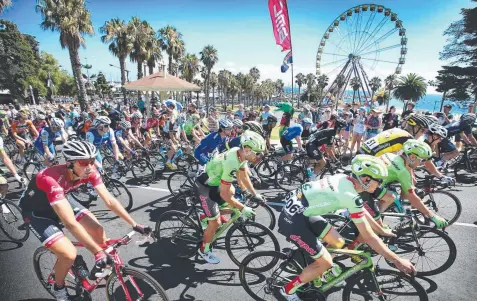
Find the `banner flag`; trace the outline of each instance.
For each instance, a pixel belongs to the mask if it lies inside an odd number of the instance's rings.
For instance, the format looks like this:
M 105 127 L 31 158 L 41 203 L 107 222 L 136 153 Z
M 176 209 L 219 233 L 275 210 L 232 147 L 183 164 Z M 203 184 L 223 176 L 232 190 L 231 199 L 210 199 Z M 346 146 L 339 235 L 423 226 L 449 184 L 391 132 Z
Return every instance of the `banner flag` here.
M 292 50 L 290 28 L 288 11 L 287 4 L 286 0 L 269 0 L 268 5 L 272 23 L 276 44 L 281 46 L 283 51 Z
M 283 63 L 281 67 L 281 72 L 284 73 L 289 69 L 289 65 L 292 64 L 293 64 L 292 51 L 289 51 L 285 57 L 283 61 Z

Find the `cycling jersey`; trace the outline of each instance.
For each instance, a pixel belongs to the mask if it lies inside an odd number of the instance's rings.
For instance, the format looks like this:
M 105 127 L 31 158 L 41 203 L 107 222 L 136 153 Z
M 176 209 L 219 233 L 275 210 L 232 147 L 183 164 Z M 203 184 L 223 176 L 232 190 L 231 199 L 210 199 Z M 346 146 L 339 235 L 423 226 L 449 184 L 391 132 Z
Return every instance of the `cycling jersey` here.
M 49 149 L 52 154 L 55 154 L 54 142 L 55 138 L 59 136 L 63 130 L 63 129 L 57 132 L 53 132 L 51 128 L 52 127 L 45 127 L 41 129 L 39 136 L 35 141 L 34 144 L 35 147 L 43 156 L 45 152 L 44 148 L 45 144 Z
M 159 120 L 155 118 L 146 118 L 148 119 L 143 119 L 143 122 L 141 127 L 146 130 L 150 130 L 151 129 L 159 126 Z
M 403 148 L 403 144 L 408 140 L 414 137 L 406 131 L 398 128 L 394 128 L 382 132 L 375 136 L 365 141 L 360 149 L 361 153 L 370 155 L 375 156 L 380 156 L 386 153 L 391 153 L 399 151 Z
M 267 112 L 263 112 L 260 116 L 260 120 L 263 125 L 268 125 L 268 118 L 269 116 L 273 116 L 273 114 L 269 111 Z
M 227 150 L 235 147 L 240 147 L 241 145 L 241 141 L 240 143 L 241 137 L 239 136 L 236 137 L 226 142 L 226 148 Z M 223 150 L 219 150 L 220 152 Z
M 206 165 L 206 172 L 208 177 L 207 186 L 219 186 L 220 184 L 229 185 L 234 179 L 238 170 L 244 170 L 247 161 L 241 162 L 238 155 L 239 148 L 233 148 L 228 151 L 217 155 L 212 158 Z
M 116 142 L 114 134 L 112 129 L 110 128 L 108 132 L 103 136 L 99 134 L 97 129 L 94 128 L 89 130 L 86 134 L 86 141 L 87 141 L 91 143 L 98 148 L 103 144 L 106 143 L 114 143 Z
M 388 171 L 388 175 L 383 181 L 383 187 L 390 183 L 399 182 L 401 186 L 401 190 L 406 193 L 411 193 L 414 189 L 411 172 L 406 167 L 404 158 L 400 155 L 388 153 L 378 157 L 385 163 Z M 385 193 L 381 193 L 377 198 L 381 198 Z
M 189 120 L 185 122 L 184 126 L 184 130 L 187 136 L 191 136 L 192 134 L 192 130 L 194 129 L 198 129 L 200 128 L 200 124 L 195 124 L 190 120 Z
M 463 132 L 464 133 L 469 136 L 472 132 L 472 126 L 467 124 L 460 121 L 457 121 L 446 126 L 445 128 L 446 128 L 448 132 L 447 137 L 449 138 L 453 136 L 457 135 Z
M 315 132 L 310 135 L 308 140 L 307 145 L 312 145 L 316 148 L 324 144 L 331 145 L 334 137 L 335 137 L 336 133 L 336 129 L 323 129 L 325 130 L 320 130 Z
M 121 137 L 123 140 L 127 140 L 128 138 L 128 130 L 118 129 L 114 131 L 114 135 L 118 146 L 120 151 L 123 151 L 124 148 L 122 143 L 120 139 Z
M 294 124 L 289 127 L 284 131 L 283 132 L 281 137 L 289 141 L 290 141 L 301 135 L 302 131 L 303 133 L 303 128 L 302 126 L 298 124 Z
M 21 125 L 19 120 L 14 120 L 16 121 L 13 121 L 11 126 L 12 132 L 13 133 L 18 133 L 16 134 L 21 135 L 25 134 L 28 130 L 34 127 L 32 121 L 30 120 L 26 120 L 25 123 L 22 124 Z
M 47 122 L 45 120 L 41 120 L 39 121 L 35 120 L 34 119 L 33 124 L 39 133 L 40 133 L 40 132 L 43 127 L 48 126 Z
M 211 133 L 201 140 L 201 141 L 194 151 L 194 157 L 203 165 L 209 161 L 210 155 L 212 153 L 217 149 L 224 149 L 226 141 L 226 137 L 222 138 L 219 132 L 214 132 L 216 133 Z

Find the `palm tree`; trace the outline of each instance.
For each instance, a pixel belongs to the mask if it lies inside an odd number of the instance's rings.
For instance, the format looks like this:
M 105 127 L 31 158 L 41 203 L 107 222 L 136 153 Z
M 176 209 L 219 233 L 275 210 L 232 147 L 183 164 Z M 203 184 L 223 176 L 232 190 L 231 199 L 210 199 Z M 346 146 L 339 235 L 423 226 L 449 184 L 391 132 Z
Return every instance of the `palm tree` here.
M 243 92 L 241 88 L 242 87 L 242 83 L 244 76 L 244 74 L 240 72 L 239 73 L 235 75 L 236 83 L 236 88 L 238 95 L 238 103 L 239 105 L 242 101 L 242 92 Z M 233 103 L 233 98 L 232 101 Z M 233 104 L 232 105 L 233 107 Z
M 387 95 L 386 108 L 386 112 L 388 111 L 390 96 L 392 91 L 396 85 L 396 75 L 393 74 L 388 76 L 384 79 L 385 87 L 388 91 Z M 386 92 L 384 96 L 384 97 L 386 101 Z
M 249 72 L 249 73 L 252 77 L 254 79 L 254 83 L 257 83 L 260 78 L 260 72 L 258 68 L 254 67 L 252 67 Z
M 195 84 L 201 88 L 201 90 L 199 90 L 195 93 L 197 93 L 197 102 L 198 106 L 200 104 L 199 97 L 200 92 L 203 91 L 203 82 L 199 79 L 194 79 L 193 82 Z M 191 91 L 190 93 L 192 93 Z
M 3 13 L 4 10 L 9 7 L 13 4 L 11 0 L 0 0 L 0 14 Z
M 309 104 L 310 100 L 312 89 L 315 83 L 316 77 L 314 74 L 310 73 L 306 75 L 307 94 L 308 98 L 308 102 Z
M 284 83 L 281 79 L 277 79 L 275 83 L 275 89 L 277 90 L 275 90 L 279 97 L 284 91 Z
M 212 45 L 208 45 L 204 47 L 200 53 L 201 57 L 200 59 L 203 64 L 204 64 L 206 72 L 205 85 L 206 102 L 207 110 L 208 112 L 209 100 L 209 95 L 210 83 L 209 85 L 211 71 L 212 69 L 218 61 L 218 54 L 217 49 L 215 49 Z
M 133 41 L 133 49 L 130 55 L 130 60 L 137 63 L 137 72 L 138 70 L 137 78 L 139 79 L 144 76 L 143 71 L 143 63 L 149 59 L 150 54 L 150 50 L 154 47 L 156 43 L 155 34 L 153 29 L 147 21 L 142 21 L 137 17 L 133 17 L 128 25 L 130 34 Z
M 350 84 L 353 90 L 353 98 L 352 102 L 354 105 L 355 101 L 354 102 L 355 98 L 356 92 L 358 92 L 358 94 L 360 105 L 361 103 L 361 99 L 359 93 L 359 88 L 361 87 L 361 83 L 359 79 L 360 78 L 355 77 L 351 79 Z
M 60 33 L 60 44 L 63 49 L 68 49 L 74 77 L 79 94 L 78 96 L 81 107 L 85 110 L 87 99 L 86 90 L 82 78 L 81 67 L 81 63 L 79 55 L 79 50 L 80 46 L 86 47 L 84 36 L 88 35 L 92 36 L 95 32 L 92 24 L 90 12 L 85 5 L 86 0 L 65 0 L 61 1 L 53 0 L 38 0 L 36 7 L 36 11 L 41 13 L 43 20 L 40 26 L 43 30 L 56 31 Z
M 323 74 L 324 75 L 320 75 L 317 79 L 317 96 L 319 99 L 320 105 L 324 95 L 323 94 L 324 89 L 328 84 L 329 80 L 328 76 Z
M 336 79 L 336 89 L 333 93 L 336 99 L 335 109 L 337 109 L 339 101 L 341 97 L 342 96 L 341 91 L 344 87 L 346 84 L 346 79 L 344 75 L 343 74 L 339 74 Z
M 295 81 L 298 86 L 299 90 L 298 97 L 298 101 L 297 106 L 299 109 L 300 105 L 300 100 L 301 88 L 305 82 L 306 79 L 303 73 L 299 73 L 295 76 L 296 80 L 297 81 Z
M 126 60 L 127 56 L 131 53 L 133 46 L 132 40 L 128 33 L 128 27 L 126 23 L 122 20 L 116 18 L 105 22 L 105 23 L 99 30 L 103 35 L 100 40 L 104 43 L 109 43 L 109 49 L 111 53 L 119 59 L 119 63 L 121 72 L 121 82 L 124 101 L 126 104 L 126 91 L 124 88 L 126 81 Z
M 181 72 L 185 80 L 189 82 L 193 82 L 194 78 L 200 70 L 199 61 L 196 55 L 187 53 L 182 60 L 180 66 L 179 64 L 179 69 Z M 192 100 L 192 92 L 190 92 L 190 97 Z M 200 79 L 198 83 L 201 83 Z M 197 98 L 197 101 L 199 101 L 199 98 Z M 194 83 L 196 83 L 195 80 Z
M 218 77 L 216 73 L 214 72 L 213 71 L 210 75 L 209 83 L 212 88 L 213 96 L 212 103 L 212 105 L 215 109 L 215 90 L 218 84 Z
M 156 37 L 152 37 L 152 46 L 148 51 L 148 56 L 147 63 L 149 75 L 153 74 L 156 63 L 160 62 L 163 58 L 161 48 L 160 42 Z
M 236 96 L 239 92 L 240 91 L 239 84 L 237 77 L 238 76 L 232 76 L 230 79 L 229 89 L 229 93 L 231 97 L 231 101 L 232 109 L 233 111 L 234 106 L 234 102 L 235 94 Z M 239 103 L 241 102 L 239 101 L 238 101 Z
M 158 36 L 162 50 L 166 51 L 168 58 L 169 62 L 168 67 L 168 71 L 171 75 L 175 73 L 173 66 L 172 60 L 174 59 L 178 60 L 184 52 L 185 47 L 182 38 L 182 34 L 173 26 L 168 25 L 158 30 Z
M 375 94 L 376 91 L 381 87 L 382 81 L 379 77 L 372 77 L 370 81 L 370 87 L 372 91 L 371 100 L 371 109 L 373 106 L 373 98 Z
M 250 105 L 252 93 L 254 86 L 254 78 L 249 74 L 244 75 L 244 76 L 240 85 L 241 90 L 247 93 L 248 99 L 248 105 Z
M 414 73 L 410 73 L 405 76 L 400 76 L 397 83 L 393 93 L 393 97 L 400 100 L 404 102 L 404 108 L 409 100 L 415 103 L 424 96 L 426 95 L 427 85 L 424 78 Z
M 232 75 L 230 71 L 223 69 L 225 70 L 220 70 L 218 76 L 218 81 L 220 88 L 222 92 L 222 97 L 223 109 L 226 110 L 226 106 L 228 94 L 229 90 L 230 82 Z

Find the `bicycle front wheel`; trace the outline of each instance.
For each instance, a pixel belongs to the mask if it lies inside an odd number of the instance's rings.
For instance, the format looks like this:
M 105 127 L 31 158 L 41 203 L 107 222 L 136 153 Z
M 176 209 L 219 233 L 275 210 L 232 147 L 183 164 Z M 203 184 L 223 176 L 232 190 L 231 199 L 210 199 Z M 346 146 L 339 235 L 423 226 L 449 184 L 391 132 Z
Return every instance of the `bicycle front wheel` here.
M 457 221 L 461 214 L 462 210 L 462 206 L 460 200 L 453 194 L 449 192 L 445 191 L 435 191 L 425 195 L 423 199 L 424 204 L 431 210 L 443 218 L 447 220 L 450 226 Z M 422 218 L 421 221 L 425 218 Z
M 280 247 L 278 241 L 272 232 L 265 226 L 255 222 L 249 221 L 243 222 L 235 223 L 228 231 L 225 237 L 225 246 L 228 254 L 232 261 L 238 266 L 245 257 L 252 252 L 259 251 L 279 251 Z
M 133 164 L 131 166 L 131 170 L 134 177 L 137 180 L 144 184 L 149 184 L 155 180 L 155 172 L 154 168 L 149 161 L 148 161 L 144 159 L 137 159 L 139 160 L 134 160 Z
M 283 298 L 280 293 L 280 289 L 302 272 L 302 268 L 295 260 L 291 259 L 287 255 L 277 251 L 260 251 L 249 254 L 240 264 L 239 277 L 241 284 L 247 293 L 255 300 L 261 301 L 264 300 L 280 300 Z
M 296 165 L 290 164 L 287 164 L 279 166 L 275 175 L 275 185 L 279 188 L 287 192 L 295 189 L 305 182 L 305 177 L 303 172 L 303 168 Z
M 269 158 L 265 158 L 267 159 L 262 160 L 255 168 L 257 172 L 260 177 L 266 179 L 271 178 L 276 174 L 279 164 L 278 160 Z
M 132 210 L 131 209 L 133 205 L 133 198 L 131 193 L 125 184 L 124 184 L 118 180 L 109 178 L 106 182 L 105 185 L 108 191 L 119 201 L 126 211 Z
M 21 209 L 16 205 L 12 202 L 8 200 L 0 201 L 0 227 L 5 235 L 12 240 L 16 242 L 23 242 L 27 240 L 29 236 L 29 229 L 28 225 L 24 221 L 22 215 Z
M 194 220 L 190 218 L 190 216 L 183 212 L 172 210 L 164 213 L 160 216 L 155 226 L 155 235 L 162 248 L 170 248 L 171 252 L 177 256 L 183 258 L 189 258 L 195 255 L 202 241 L 203 234 L 202 231 Z
M 170 174 L 167 180 L 167 185 L 169 190 L 173 196 L 177 196 L 179 193 L 181 188 L 186 189 L 192 187 L 192 183 L 187 174 L 187 171 L 177 171 Z
M 376 283 L 372 273 L 364 272 L 353 277 L 347 279 L 347 283 L 343 290 L 342 301 L 358 300 L 366 301 L 375 300 L 386 301 L 384 300 L 403 301 L 428 301 L 429 299 L 425 290 L 416 280 L 397 271 L 389 270 L 376 269 L 375 275 L 376 277 L 378 287 L 376 287 Z
M 167 301 L 169 300 L 164 290 L 160 284 L 149 275 L 137 269 L 129 267 L 122 267 L 121 272 L 120 281 L 117 274 L 111 274 L 106 283 L 107 300 L 112 301 L 127 300 L 125 290 L 132 300 L 141 300 L 145 301 L 149 300 L 160 301 L 160 300 Z
M 40 170 L 40 168 L 41 164 L 34 162 L 27 162 L 23 167 L 23 172 L 24 174 L 28 180 L 29 182 Z

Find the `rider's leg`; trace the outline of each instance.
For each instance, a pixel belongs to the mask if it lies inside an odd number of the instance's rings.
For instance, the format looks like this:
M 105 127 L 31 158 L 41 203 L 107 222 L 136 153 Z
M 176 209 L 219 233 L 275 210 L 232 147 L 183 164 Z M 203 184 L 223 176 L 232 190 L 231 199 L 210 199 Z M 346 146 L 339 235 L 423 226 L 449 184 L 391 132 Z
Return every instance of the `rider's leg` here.
M 94 240 L 97 244 L 102 244 L 106 242 L 107 238 L 103 227 L 92 213 L 88 211 L 88 212 L 84 215 L 78 220 L 80 224 L 81 224 Z
M 322 158 L 315 164 L 314 171 L 315 175 L 319 175 L 319 174 L 323 168 L 326 164 L 326 159 L 324 157 L 320 157 Z
M 18 139 L 17 138 L 16 143 L 19 149 L 20 156 L 23 157 L 24 157 L 25 143 L 22 141 Z
M 395 198 L 394 194 L 392 194 L 389 190 L 379 201 L 379 208 L 380 212 L 384 212 L 393 202 Z
M 54 253 L 57 258 L 57 261 L 54 267 L 55 273 L 55 279 L 56 285 L 60 287 L 64 286 L 66 276 L 69 270 L 73 264 L 77 255 L 77 251 L 75 247 L 67 237 L 63 235 L 63 237 L 59 239 L 50 246 L 49 250 Z

